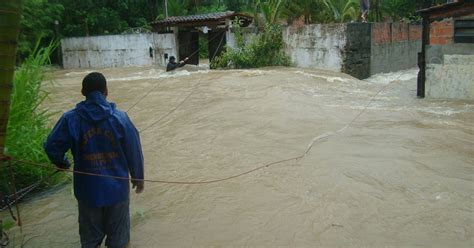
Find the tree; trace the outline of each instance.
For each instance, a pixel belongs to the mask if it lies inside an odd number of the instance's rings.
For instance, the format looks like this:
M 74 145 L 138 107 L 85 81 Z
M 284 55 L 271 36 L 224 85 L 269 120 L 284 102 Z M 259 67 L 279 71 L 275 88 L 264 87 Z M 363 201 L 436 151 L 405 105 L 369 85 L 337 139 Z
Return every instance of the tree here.
M 360 14 L 360 4 L 359 0 L 322 0 L 324 4 L 327 8 L 333 14 L 328 21 L 343 22 L 351 21 L 355 21 L 359 18 Z
M 269 0 L 265 1 L 261 1 L 257 2 L 259 5 L 266 21 L 269 24 L 275 24 L 278 20 L 280 16 L 282 13 L 285 2 L 285 0 Z
M 21 18 L 20 12 L 21 0 L 2 0 L 0 3 L 0 52 L 1 56 L 0 59 L 0 66 L 3 68 L 0 71 L 0 147 L 0 157 L 3 157 L 6 134 L 6 129 L 9 112 L 10 97 L 12 86 L 12 82 L 14 71 L 17 46 L 17 41 L 19 32 L 20 16 Z
M 20 21 L 21 28 L 19 37 L 18 52 L 20 58 L 25 58 L 32 53 L 34 46 L 39 39 L 41 39 L 43 43 L 40 45 L 45 46 L 51 42 L 52 40 L 56 38 L 54 33 L 55 27 L 55 21 L 61 21 L 64 9 L 63 5 L 49 2 L 46 0 L 23 0 L 21 9 L 22 13 L 21 23 Z

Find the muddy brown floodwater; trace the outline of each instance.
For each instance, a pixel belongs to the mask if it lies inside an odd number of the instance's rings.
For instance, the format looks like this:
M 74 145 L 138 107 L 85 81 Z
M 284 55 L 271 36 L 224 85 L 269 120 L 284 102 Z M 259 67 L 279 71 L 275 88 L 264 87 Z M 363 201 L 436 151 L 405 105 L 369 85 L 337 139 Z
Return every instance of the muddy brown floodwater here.
M 170 75 L 153 68 L 102 69 L 109 82 L 109 99 L 125 110 L 137 103 L 128 113 L 140 131 L 146 163 L 146 179 L 198 182 L 224 178 L 244 172 L 265 164 L 301 156 L 300 159 L 279 163 L 247 175 L 218 183 L 199 185 L 182 185 L 147 183 L 144 194 L 131 196 L 132 234 L 132 247 L 217 247 L 221 246 L 280 247 L 473 247 L 474 237 L 474 102 L 416 99 L 416 74 L 414 70 L 377 76 L 365 81 L 360 81 L 340 73 L 290 68 L 270 68 L 258 70 L 212 71 L 180 71 Z M 18 247 L 23 239 L 26 247 L 79 247 L 76 201 L 70 183 L 54 192 L 22 204 L 23 237 L 16 228 L 9 230 Z M 81 100 L 80 83 L 88 70 L 50 72 L 56 83 L 47 106 L 53 111 L 65 111 Z

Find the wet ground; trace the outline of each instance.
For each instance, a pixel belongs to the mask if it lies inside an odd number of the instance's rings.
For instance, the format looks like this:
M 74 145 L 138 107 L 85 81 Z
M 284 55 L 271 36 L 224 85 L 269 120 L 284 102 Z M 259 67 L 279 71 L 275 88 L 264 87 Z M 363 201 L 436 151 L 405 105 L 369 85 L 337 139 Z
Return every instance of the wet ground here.
M 158 69 L 149 68 L 101 69 L 109 81 L 109 99 L 127 111 L 140 131 L 146 163 L 146 177 L 150 179 L 197 182 L 226 178 L 272 163 L 269 167 L 222 182 L 198 185 L 183 185 L 147 183 L 144 194 L 131 196 L 132 234 L 132 247 L 217 247 L 221 246 L 282 247 L 474 247 L 474 102 L 416 99 L 416 70 L 376 76 L 366 81 L 360 81 L 343 74 L 325 71 L 288 68 L 271 68 L 260 70 L 228 71 L 194 71 L 185 66 L 185 70 L 167 74 Z M 69 184 L 54 192 L 21 205 L 24 238 L 20 238 L 17 227 L 10 232 L 18 244 L 22 239 L 26 247 L 79 247 L 76 203 Z M 57 80 L 48 106 L 53 111 L 65 111 L 81 100 L 80 83 L 88 71 L 56 71 L 50 75 Z

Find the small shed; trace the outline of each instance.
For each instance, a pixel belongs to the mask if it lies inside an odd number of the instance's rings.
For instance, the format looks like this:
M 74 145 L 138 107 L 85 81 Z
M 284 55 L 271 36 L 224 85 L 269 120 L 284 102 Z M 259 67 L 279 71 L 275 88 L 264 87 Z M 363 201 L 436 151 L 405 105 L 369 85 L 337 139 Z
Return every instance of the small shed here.
M 450 99 L 455 99 L 474 100 L 474 0 L 458 0 L 458 1 L 421 10 L 419 12 L 423 18 L 422 51 L 419 55 L 419 63 L 420 71 L 418 77 L 418 85 L 417 96 L 422 97 Z
M 245 27 L 252 23 L 253 18 L 247 15 L 233 12 L 234 11 L 227 11 L 225 12 L 221 12 L 205 14 L 182 16 L 176 16 L 168 17 L 162 20 L 157 21 L 150 23 L 154 30 L 154 31 L 160 33 L 173 32 L 177 38 L 178 56 L 179 59 L 183 59 L 189 56 L 189 64 L 199 65 L 199 37 L 207 39 L 209 54 L 209 59 L 211 62 L 214 57 L 219 55 L 223 50 L 226 44 L 230 34 L 229 29 L 233 20 L 239 18 L 241 26 Z

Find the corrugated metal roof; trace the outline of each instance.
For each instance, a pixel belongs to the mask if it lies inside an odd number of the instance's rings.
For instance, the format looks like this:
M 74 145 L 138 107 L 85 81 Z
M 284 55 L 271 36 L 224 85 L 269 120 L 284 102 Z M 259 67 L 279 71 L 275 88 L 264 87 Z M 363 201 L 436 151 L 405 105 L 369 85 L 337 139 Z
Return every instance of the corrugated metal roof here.
M 168 17 L 162 20 L 153 22 L 150 24 L 165 25 L 173 24 L 186 23 L 200 22 L 209 21 L 216 21 L 228 18 L 231 18 L 241 14 L 237 14 L 233 11 L 225 11 L 227 12 L 222 12 L 203 14 L 196 15 L 180 16 L 176 16 Z

